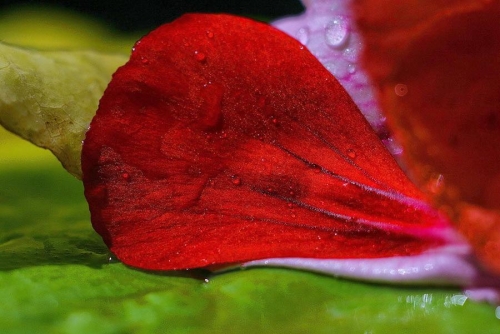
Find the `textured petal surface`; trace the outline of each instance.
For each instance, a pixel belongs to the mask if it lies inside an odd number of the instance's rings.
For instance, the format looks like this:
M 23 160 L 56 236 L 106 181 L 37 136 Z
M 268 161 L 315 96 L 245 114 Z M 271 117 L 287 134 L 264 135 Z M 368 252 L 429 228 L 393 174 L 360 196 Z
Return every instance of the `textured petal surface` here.
M 475 247 L 478 254 L 488 266 L 500 273 L 500 234 L 498 230 L 500 218 L 500 82 L 498 74 L 500 70 L 500 3 L 496 1 L 464 1 L 458 0 L 420 1 L 358 0 L 357 4 L 358 24 L 366 39 L 366 65 L 379 91 L 383 108 L 388 114 L 390 122 L 406 152 L 405 158 L 412 174 L 422 187 L 427 187 L 439 204 L 444 204 L 455 216 L 459 228 Z
M 116 72 L 103 97 L 84 144 L 82 158 L 85 192 L 90 208 L 94 227 L 114 253 L 127 264 L 147 269 L 179 269 L 231 263 L 272 257 L 367 258 L 416 254 L 445 243 L 450 236 L 447 222 L 425 203 L 423 196 L 404 175 L 340 84 L 301 44 L 270 26 L 246 19 L 222 15 L 188 15 L 154 31 L 137 43 L 130 61 Z

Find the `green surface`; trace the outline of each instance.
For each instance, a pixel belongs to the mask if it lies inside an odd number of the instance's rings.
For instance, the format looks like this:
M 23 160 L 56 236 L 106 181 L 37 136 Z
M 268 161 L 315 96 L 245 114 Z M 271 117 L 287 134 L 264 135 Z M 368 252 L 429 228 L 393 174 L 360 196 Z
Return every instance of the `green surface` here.
M 500 320 L 495 317 L 495 307 L 466 300 L 458 290 L 389 287 L 352 282 L 304 272 L 271 268 L 236 271 L 209 277 L 203 272 L 163 273 L 148 273 L 128 268 L 115 261 L 109 262 L 107 249 L 92 229 L 80 182 L 69 175 L 49 153 L 13 137 L 1 130 L 0 138 L 0 333 L 219 333 L 480 333 L 500 333 Z

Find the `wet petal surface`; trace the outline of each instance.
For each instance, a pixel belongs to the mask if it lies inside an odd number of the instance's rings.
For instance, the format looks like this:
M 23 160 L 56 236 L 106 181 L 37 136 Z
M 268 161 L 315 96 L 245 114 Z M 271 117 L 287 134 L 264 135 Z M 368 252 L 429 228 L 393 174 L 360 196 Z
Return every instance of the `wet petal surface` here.
M 323 66 L 298 42 L 269 26 L 246 19 L 222 15 L 188 15 L 154 31 L 137 43 L 130 61 L 116 72 L 105 94 L 85 140 L 82 158 L 85 192 L 90 208 L 94 227 L 114 253 L 127 264 L 146 269 L 176 269 L 222 265 L 259 259 L 283 257 L 334 258 L 368 258 L 413 255 L 456 240 L 446 220 L 427 204 L 423 196 L 404 175 L 345 91 Z

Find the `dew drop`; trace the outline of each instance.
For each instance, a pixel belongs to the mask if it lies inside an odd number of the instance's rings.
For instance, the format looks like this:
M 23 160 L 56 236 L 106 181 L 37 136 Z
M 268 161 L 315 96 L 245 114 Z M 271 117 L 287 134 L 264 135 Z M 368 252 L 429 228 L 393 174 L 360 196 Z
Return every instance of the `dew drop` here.
M 349 64 L 348 67 L 348 71 L 350 74 L 354 74 L 356 72 L 357 68 L 355 64 Z
M 108 256 L 108 264 L 112 264 L 118 262 L 119 262 L 115 255 L 110 253 Z
M 296 218 L 296 215 L 295 214 L 291 214 L 292 219 L 293 218 Z
M 146 65 L 147 63 L 148 65 L 149 61 L 147 58 L 143 57 L 141 57 L 141 60 L 142 64 Z
M 349 77 L 349 67 L 350 63 L 347 61 L 341 58 L 340 58 L 335 61 L 326 63 L 325 66 L 337 79 L 344 79 Z
M 347 152 L 348 157 L 352 158 L 350 159 L 355 159 L 357 155 L 356 154 L 354 150 L 350 149 L 348 149 Z
M 232 179 L 232 183 L 237 186 L 241 185 L 241 179 L 238 177 L 233 177 Z
M 214 37 L 214 33 L 211 31 L 207 31 L 206 33 L 207 37 L 211 39 L 212 38 Z
M 356 62 L 358 59 L 359 48 L 360 50 L 361 48 L 362 47 L 350 46 L 343 51 L 343 58 L 351 62 Z
M 306 45 L 308 45 L 307 44 L 309 40 L 309 35 L 310 33 L 308 28 L 306 27 L 301 27 L 296 33 L 296 37 L 301 44 Z
M 402 97 L 408 94 L 408 89 L 407 85 L 399 83 L 395 85 L 394 90 L 396 95 Z
M 195 51 L 195 59 L 199 62 L 204 63 L 206 61 L 207 57 L 204 53 L 197 51 Z
M 317 174 L 321 173 L 321 170 L 319 166 L 315 165 L 311 166 L 311 167 L 314 173 L 319 173 Z
M 327 45 L 334 48 L 339 48 L 343 46 L 347 39 L 349 34 L 348 24 L 346 20 L 341 16 L 336 16 L 325 26 L 325 40 Z
M 128 181 L 130 180 L 130 176 L 129 173 L 122 173 L 122 175 L 121 175 L 124 180 Z

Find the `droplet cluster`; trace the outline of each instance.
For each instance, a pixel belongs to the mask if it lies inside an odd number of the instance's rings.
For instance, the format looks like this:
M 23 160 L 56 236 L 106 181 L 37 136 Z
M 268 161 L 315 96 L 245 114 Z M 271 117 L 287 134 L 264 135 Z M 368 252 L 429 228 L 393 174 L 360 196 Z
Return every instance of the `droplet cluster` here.
M 344 87 L 382 140 L 390 140 L 385 124 L 385 119 L 382 115 L 375 96 L 374 90 L 367 75 L 363 70 L 360 64 L 360 57 L 363 45 L 360 34 L 355 25 L 351 8 L 352 0 L 323 1 L 313 0 L 307 2 L 307 11 L 300 16 L 283 19 L 272 23 L 278 28 L 289 34 L 309 49 L 318 59 L 337 79 Z M 408 91 L 398 86 L 397 95 L 404 96 Z M 397 155 L 401 152 L 400 148 L 391 150 Z

